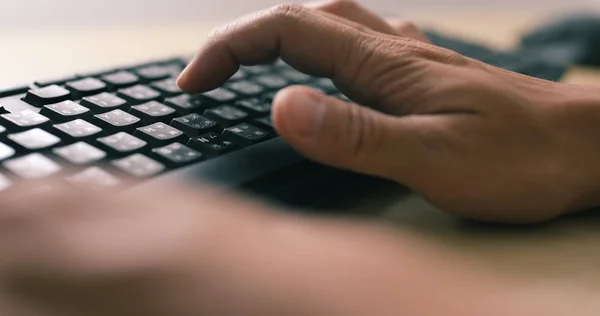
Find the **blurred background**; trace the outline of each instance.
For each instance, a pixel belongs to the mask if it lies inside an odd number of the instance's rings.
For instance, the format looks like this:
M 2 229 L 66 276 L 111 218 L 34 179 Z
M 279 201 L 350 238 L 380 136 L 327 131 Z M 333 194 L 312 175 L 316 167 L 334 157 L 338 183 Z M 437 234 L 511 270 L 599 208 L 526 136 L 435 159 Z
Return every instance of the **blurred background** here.
M 0 26 L 4 32 L 16 29 L 30 29 L 64 27 L 91 27 L 116 23 L 121 24 L 126 24 L 155 19 L 155 23 L 186 20 L 219 21 L 232 18 L 256 10 L 280 3 L 282 0 L 95 0 L 0 0 Z M 575 9 L 596 6 L 600 6 L 600 2 L 596 0 L 507 0 L 500 1 L 488 0 L 365 0 L 362 3 L 382 14 L 409 12 L 417 10 L 477 10 L 482 8 L 491 9 L 496 8 L 501 10 L 513 8 L 527 8 L 543 10 L 566 8 Z M 304 1 L 293 0 L 288 2 L 302 3 Z
M 122 63 L 138 62 L 142 59 L 151 59 L 168 55 L 192 54 L 212 28 L 247 13 L 278 4 L 281 0 L 41 0 L 0 0 L 0 84 L 14 83 L 18 81 L 27 81 L 73 71 L 80 71 Z M 494 45 L 509 46 L 515 38 L 514 34 L 526 30 L 539 20 L 544 21 L 555 15 L 600 8 L 600 0 L 392 0 L 361 0 L 362 4 L 385 16 L 394 16 L 413 20 L 422 25 L 433 26 L 447 33 Z M 306 1 L 292 0 L 287 2 L 301 3 Z M 492 33 L 493 41 L 488 40 Z

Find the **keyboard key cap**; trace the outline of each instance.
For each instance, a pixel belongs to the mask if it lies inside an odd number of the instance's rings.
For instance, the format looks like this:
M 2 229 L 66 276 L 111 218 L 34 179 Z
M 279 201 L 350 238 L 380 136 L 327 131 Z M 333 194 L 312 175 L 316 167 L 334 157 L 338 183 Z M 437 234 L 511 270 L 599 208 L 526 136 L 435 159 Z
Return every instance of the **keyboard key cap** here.
M 58 137 L 43 130 L 38 128 L 33 129 L 18 133 L 7 135 L 8 139 L 18 146 L 17 148 L 22 152 L 39 150 L 44 149 L 50 148 L 54 146 L 59 145 L 61 141 Z
M 218 104 L 230 102 L 236 99 L 237 95 L 234 93 L 230 91 L 223 88 L 218 88 L 211 91 L 198 95 L 196 96 L 202 98 L 203 98 L 214 104 Z
M 78 142 L 73 144 L 61 147 L 55 148 L 52 151 L 55 155 L 59 157 L 63 160 L 71 164 L 76 165 L 83 165 L 95 163 L 105 158 L 107 153 L 95 147 L 84 142 Z
M 0 85 L 0 98 L 16 95 L 25 93 L 29 90 L 29 86 L 25 85 Z
M 3 163 L 3 166 L 9 171 L 19 177 L 27 180 L 40 179 L 46 177 L 51 176 L 60 172 L 61 168 L 58 164 L 47 157 L 39 153 L 33 153 L 21 157 L 8 160 Z
M 311 76 L 298 71 L 294 69 L 286 69 L 281 72 L 281 75 L 289 80 L 293 83 L 298 84 L 300 84 L 308 82 L 312 80 Z
M 68 82 L 65 86 L 71 92 L 74 99 L 80 99 L 84 97 L 100 93 L 107 89 L 107 85 L 103 82 L 95 78 L 86 78 Z
M 162 95 L 158 91 L 154 90 L 149 87 L 142 85 L 137 85 L 132 87 L 119 90 L 118 92 L 118 96 L 124 99 L 128 102 L 133 105 L 141 104 L 147 102 L 160 99 Z
M 150 87 L 160 92 L 163 96 L 164 97 L 170 97 L 177 96 L 183 93 L 183 92 L 176 83 L 176 79 L 172 78 L 162 80 L 151 84 Z
M 130 132 L 134 130 L 141 125 L 141 120 L 135 116 L 132 115 L 119 109 L 105 113 L 96 115 L 95 115 L 93 119 L 93 123 L 103 129 L 110 133 L 116 133 L 122 131 Z
M 271 116 L 267 116 L 255 120 L 254 123 L 260 128 L 274 135 L 276 134 L 276 132 L 274 124 L 272 120 Z
M 257 82 L 266 87 L 269 89 L 281 89 L 289 85 L 289 82 L 284 78 L 280 76 L 274 75 L 263 75 L 256 78 L 255 79 Z
M 267 102 L 272 104 L 278 92 L 279 91 L 274 91 L 261 95 L 261 99 L 265 100 Z
M 262 100 L 258 98 L 252 98 L 250 99 L 244 99 L 239 101 L 235 103 L 235 106 L 250 114 L 257 116 L 263 116 L 268 115 L 271 111 L 271 105 L 272 103 L 266 100 Z
M 259 75 L 265 73 L 269 71 L 271 66 L 269 65 L 256 65 L 254 66 L 247 66 L 243 67 L 244 71 L 249 74 L 255 75 Z
M 204 112 L 204 116 L 211 119 L 215 120 L 218 124 L 224 127 L 228 127 L 236 125 L 248 118 L 248 114 L 232 106 L 224 105 L 214 108 L 210 109 Z
M 193 112 L 202 111 L 215 105 L 206 101 L 205 99 L 197 97 L 184 94 L 176 97 L 166 99 L 165 104 L 175 109 L 177 113 L 182 114 L 187 114 Z
M 165 79 L 171 77 L 173 73 L 173 69 L 168 67 L 155 65 L 151 65 L 153 66 L 148 66 L 140 68 L 135 71 L 138 76 L 145 82 L 147 82 Z
M 227 88 L 232 91 L 236 92 L 243 95 L 250 96 L 257 95 L 261 93 L 265 90 L 264 88 L 258 85 L 248 81 L 237 81 L 231 83 L 227 85 Z
M 239 69 L 230 79 L 231 80 L 240 80 L 246 78 L 246 74 L 244 70 L 243 69 Z
M 61 136 L 66 142 L 72 142 L 92 140 L 103 135 L 103 132 L 101 128 L 88 122 L 81 119 L 76 119 L 76 120 L 60 124 L 54 125 L 54 130 L 56 134 Z
M 193 113 L 188 115 L 181 117 L 173 119 L 171 123 L 172 126 L 182 131 L 190 137 L 194 137 L 211 132 L 215 132 L 219 130 L 219 128 L 216 122 L 212 120 L 195 113 Z
M 133 135 L 147 142 L 151 147 L 155 147 L 164 146 L 170 143 L 177 142 L 185 143 L 187 140 L 187 138 L 183 132 L 164 123 L 156 123 L 151 125 L 138 128 Z
M 269 139 L 270 135 L 266 132 L 256 127 L 246 123 L 243 123 L 233 127 L 227 128 L 223 131 L 222 138 L 232 141 L 241 147 L 245 147 L 253 145 Z
M 327 92 L 325 93 L 330 93 L 337 92 L 337 88 L 331 80 L 326 78 L 320 78 L 310 85 L 314 87 L 321 90 Z
M 127 87 L 133 86 L 139 83 L 141 79 L 134 74 L 130 72 L 124 71 L 115 72 L 115 73 L 108 74 L 99 78 L 107 84 L 107 88 L 111 91 Z
M 134 177 L 141 178 L 146 178 L 154 176 L 164 171 L 166 166 L 142 154 L 135 154 L 124 158 L 113 161 L 111 164 L 119 170 L 124 173 Z
M 98 114 L 107 112 L 112 110 L 119 109 L 124 109 L 127 105 L 127 101 L 114 95 L 110 93 L 105 92 L 92 96 L 86 97 L 81 100 L 81 105 L 82 105 L 88 108 L 94 113 Z
M 188 142 L 188 146 L 197 150 L 205 156 L 211 158 L 223 155 L 230 152 L 234 151 L 238 148 L 235 143 L 229 140 L 224 139 L 217 133 L 212 132 L 198 137 L 193 138 Z
M 108 152 L 110 155 L 120 157 L 126 156 L 131 154 L 145 151 L 148 147 L 148 143 L 136 137 L 124 132 L 120 132 L 106 137 L 98 138 L 97 143 L 98 147 Z
M 73 184 L 78 185 L 82 185 L 86 187 L 90 187 L 96 189 L 104 189 L 117 187 L 121 184 L 121 180 L 110 173 L 99 167 L 90 167 L 67 178 L 67 181 Z
M 34 84 L 39 87 L 44 87 L 52 85 L 61 85 L 69 81 L 75 80 L 77 78 L 73 75 L 69 75 L 67 76 L 61 77 L 48 79 L 35 81 Z
M 152 101 L 139 105 L 131 107 L 130 113 L 140 118 L 145 124 L 149 124 L 161 121 L 164 122 L 170 122 L 176 114 L 174 109 L 156 101 Z
M 24 101 L 34 106 L 38 107 L 42 107 L 43 105 L 56 103 L 68 100 L 71 98 L 71 92 L 66 89 L 56 85 L 51 85 L 46 87 L 33 89 L 29 90 L 23 100 Z
M 41 128 L 45 128 L 51 125 L 51 121 L 46 117 L 34 111 L 28 109 L 17 113 L 2 114 L 0 116 L 3 120 L 3 124 L 7 127 L 9 131 L 20 131 L 25 129 L 37 127 Z
M 54 122 L 64 122 L 73 120 L 79 118 L 91 117 L 92 113 L 89 109 L 79 104 L 72 101 L 64 101 L 59 103 L 46 105 L 40 110 L 40 114 L 44 115 Z
M 3 143 L 0 143 L 0 160 L 4 160 L 10 158 L 16 154 L 16 151 L 11 147 Z
M 178 167 L 189 164 L 199 161 L 203 158 L 201 153 L 197 151 L 179 143 L 175 143 L 159 148 L 153 149 L 153 158 L 161 162 L 170 167 Z

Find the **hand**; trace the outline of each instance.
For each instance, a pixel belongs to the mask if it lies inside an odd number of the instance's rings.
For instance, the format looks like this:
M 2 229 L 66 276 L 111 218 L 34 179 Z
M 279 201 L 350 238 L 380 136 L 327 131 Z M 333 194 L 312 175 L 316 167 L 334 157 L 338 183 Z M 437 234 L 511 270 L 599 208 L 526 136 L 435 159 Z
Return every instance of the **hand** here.
M 240 64 L 249 65 L 272 61 L 278 56 L 293 67 L 312 75 L 331 78 L 340 90 L 357 104 L 348 103 L 322 95 L 304 87 L 291 87 L 280 92 L 273 104 L 273 118 L 279 134 L 290 144 L 308 157 L 322 163 L 395 180 L 415 191 L 443 210 L 474 219 L 519 222 L 531 222 L 553 218 L 567 212 L 578 211 L 598 204 L 598 160 L 600 147 L 590 135 L 598 135 L 598 95 L 590 89 L 568 86 L 535 79 L 496 68 L 424 42 L 418 32 L 398 32 L 371 14 L 346 14 L 355 22 L 333 16 L 329 12 L 361 12 L 358 5 L 347 0 L 330 3 L 325 11 L 296 5 L 283 5 L 243 19 L 215 31 L 177 82 L 183 90 L 193 93 L 206 91 L 218 87 L 237 70 Z
M 160 187 L 123 191 L 92 192 L 83 187 L 70 187 L 58 182 L 50 182 L 47 188 L 40 190 L 36 184 L 0 197 L 0 316 L 163 316 L 234 315 L 289 316 L 440 315 L 465 316 L 535 315 L 558 316 L 571 304 L 581 311 L 585 309 L 584 298 L 597 303 L 595 292 L 590 298 L 575 292 L 567 286 L 564 293 L 545 284 L 521 284 L 496 272 L 486 271 L 469 261 L 409 235 L 403 235 L 381 226 L 337 219 L 311 218 L 275 210 L 246 198 L 218 195 L 210 188 L 170 183 Z

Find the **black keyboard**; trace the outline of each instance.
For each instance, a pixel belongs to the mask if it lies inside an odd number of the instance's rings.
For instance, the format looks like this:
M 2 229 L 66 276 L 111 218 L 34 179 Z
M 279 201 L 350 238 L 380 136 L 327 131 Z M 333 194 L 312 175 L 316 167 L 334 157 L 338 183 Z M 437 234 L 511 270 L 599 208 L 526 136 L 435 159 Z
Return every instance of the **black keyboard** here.
M 16 180 L 40 179 L 57 175 L 72 183 L 86 183 L 100 188 L 118 186 L 127 178 L 133 178 L 143 182 L 171 178 L 191 178 L 217 182 L 225 187 L 241 187 L 251 183 L 263 190 L 268 187 L 281 191 L 302 191 L 305 197 L 308 191 L 298 183 L 300 178 L 308 179 L 308 186 L 320 191 L 325 185 L 323 167 L 308 162 L 278 137 L 270 117 L 271 103 L 277 90 L 293 84 L 306 85 L 346 100 L 329 79 L 312 77 L 293 69 L 282 62 L 266 65 L 243 67 L 223 86 L 210 92 L 194 95 L 183 94 L 174 81 L 190 59 L 184 58 L 171 58 L 159 61 L 41 80 L 22 86 L 0 87 L 0 189 L 7 191 Z M 485 47 L 428 33 L 434 43 L 497 66 L 543 79 L 558 80 L 566 70 L 567 66 L 543 62 L 538 58 L 494 51 Z M 307 169 L 316 170 L 314 177 L 308 175 Z

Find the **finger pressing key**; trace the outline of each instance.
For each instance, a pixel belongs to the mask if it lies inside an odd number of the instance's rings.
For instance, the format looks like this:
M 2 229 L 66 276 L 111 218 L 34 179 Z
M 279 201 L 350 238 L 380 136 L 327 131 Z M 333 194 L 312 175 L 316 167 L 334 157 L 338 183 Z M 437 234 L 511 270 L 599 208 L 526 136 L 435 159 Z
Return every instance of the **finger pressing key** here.
M 344 80 L 356 76 L 356 69 L 372 54 L 370 49 L 375 47 L 369 43 L 377 41 L 377 37 L 352 26 L 338 22 L 318 12 L 299 5 L 282 5 L 237 21 L 213 32 L 206 44 L 178 79 L 179 86 L 187 92 L 196 93 L 210 90 L 219 86 L 237 71 L 240 65 L 251 65 L 270 61 L 279 56 L 290 65 L 308 74 Z

